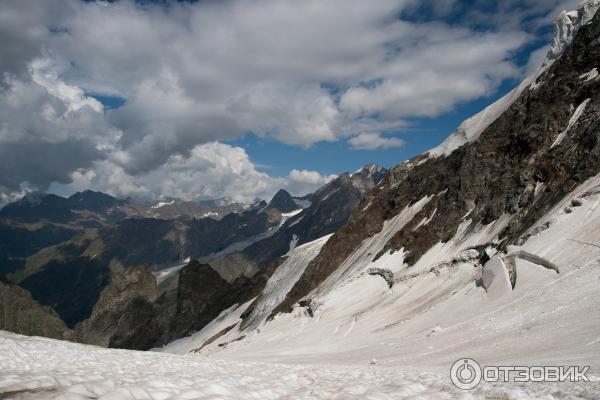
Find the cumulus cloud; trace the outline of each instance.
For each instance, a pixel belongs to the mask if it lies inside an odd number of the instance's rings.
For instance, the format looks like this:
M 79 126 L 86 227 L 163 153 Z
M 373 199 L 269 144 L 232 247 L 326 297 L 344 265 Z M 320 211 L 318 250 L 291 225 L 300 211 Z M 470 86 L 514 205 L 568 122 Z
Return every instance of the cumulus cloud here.
M 323 175 L 316 171 L 292 169 L 289 174 L 283 187 L 291 193 L 299 196 L 314 192 L 319 188 L 337 177 L 338 176 L 333 174 L 329 175 Z
M 118 139 L 118 134 L 106 122 L 103 116 L 87 104 L 75 109 L 70 108 L 71 103 L 62 100 L 52 95 L 43 87 L 34 82 L 25 82 L 15 79 L 7 79 L 0 100 L 0 186 L 12 191 L 20 191 L 24 186 L 45 190 L 51 182 L 69 182 L 71 172 L 78 168 L 90 167 L 94 161 L 107 157 L 105 147 L 112 147 Z
M 205 198 L 218 198 L 227 195 L 238 201 L 251 201 L 258 197 L 262 198 L 271 196 L 277 188 L 286 184 L 283 178 L 274 178 L 256 169 L 244 149 L 216 142 L 194 146 L 188 155 L 173 155 L 159 167 L 148 172 L 134 176 L 127 173 L 125 169 L 114 161 L 108 159 L 98 162 L 92 169 L 75 171 L 72 176 L 72 184 L 55 188 L 61 192 L 69 192 L 94 187 L 118 196 L 133 196 L 141 198 L 158 198 L 164 195 L 190 200 Z
M 124 197 L 131 196 L 147 199 L 155 199 L 165 195 L 189 200 L 228 197 L 240 202 L 250 202 L 257 198 L 270 199 L 279 188 L 285 188 L 296 196 L 312 192 L 335 177 L 335 175 L 323 176 L 317 172 L 305 170 L 292 170 L 287 178 L 277 178 L 257 170 L 244 149 L 217 142 L 194 146 L 189 155 L 174 155 L 158 168 L 146 173 L 135 176 L 129 175 L 124 168 L 109 160 L 98 161 L 91 169 L 74 171 L 71 176 L 72 182 L 65 185 L 55 185 L 54 189 L 62 193 L 68 193 L 94 187 L 111 194 Z
M 348 141 L 354 149 L 371 150 L 382 148 L 400 147 L 404 145 L 404 141 L 400 139 L 396 138 L 389 138 L 383 137 L 378 133 L 362 133 L 357 136 L 352 138 Z
M 326 176 L 320 174 L 314 171 L 293 169 L 289 175 L 290 180 L 294 182 L 303 183 L 313 185 L 318 185 L 320 186 L 327 183 L 333 179 L 335 179 L 336 175 L 332 175 Z
M 435 117 L 462 103 L 493 93 L 505 79 L 520 76 L 522 69 L 513 62 L 512 55 L 532 38 L 519 24 L 541 24 L 553 10 L 570 1 L 526 0 L 528 7 L 500 4 L 491 17 L 480 0 L 466 10 L 465 2 L 450 0 L 425 6 L 432 9 L 431 18 L 418 21 L 409 14 L 421 6 L 414 0 L 383 0 L 375 2 L 356 0 L 266 0 L 152 4 L 130 1 L 110 2 L 7 0 L 0 2 L 0 157 L 6 160 L 0 168 L 0 193 L 17 192 L 26 187 L 46 188 L 52 184 L 65 188 L 88 185 L 117 193 L 177 196 L 208 196 L 224 194 L 242 199 L 269 193 L 277 186 L 305 190 L 330 178 L 321 175 L 309 182 L 298 170 L 285 177 L 273 177 L 257 170 L 243 150 L 215 143 L 249 133 L 305 148 L 321 141 L 349 140 L 354 147 L 377 148 L 401 145 L 398 139 L 384 137 L 385 133 L 403 128 L 413 117 Z M 106 109 L 88 93 L 122 97 L 125 105 L 116 109 Z M 457 14 L 460 9 L 471 18 L 460 23 L 444 20 L 445 16 Z M 476 22 L 489 20 L 488 30 L 475 29 Z M 509 14 L 517 25 L 499 22 Z

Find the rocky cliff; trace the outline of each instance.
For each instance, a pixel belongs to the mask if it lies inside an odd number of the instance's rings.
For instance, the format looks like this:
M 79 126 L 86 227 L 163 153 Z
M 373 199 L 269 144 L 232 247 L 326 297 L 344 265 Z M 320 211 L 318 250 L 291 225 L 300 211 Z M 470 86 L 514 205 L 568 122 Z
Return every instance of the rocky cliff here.
M 143 329 L 153 315 L 153 303 L 159 294 L 155 278 L 148 266 L 145 267 L 129 269 L 116 276 L 108 286 L 103 289 L 89 319 L 77 324 L 74 331 L 74 339 L 79 342 L 107 347 L 136 347 L 132 339 L 144 335 Z
M 313 291 L 340 266 L 364 240 L 382 231 L 384 223 L 422 199 L 427 199 L 427 203 L 404 228 L 392 235 L 382 251 L 403 249 L 409 266 L 415 264 L 425 252 L 438 243 L 447 241 L 455 235 L 460 224 L 468 218 L 471 229 L 505 218 L 506 222 L 495 245 L 501 250 L 518 242 L 534 223 L 577 186 L 600 171 L 600 81 L 593 72 L 600 61 L 600 14 L 579 28 L 555 62 L 545 64 L 536 80 L 524 89 L 518 98 L 471 142 L 467 142 L 447 155 L 424 155 L 393 168 L 379 185 L 366 195 L 360 206 L 355 209 L 348 223 L 331 238 L 280 306 L 274 312 L 290 310 L 292 305 Z
M 4 330 L 20 334 L 34 336 L 42 336 L 59 339 L 70 339 L 71 333 L 55 311 L 49 307 L 43 306 L 33 300 L 30 294 L 25 290 L 16 285 L 0 281 L 0 330 Z

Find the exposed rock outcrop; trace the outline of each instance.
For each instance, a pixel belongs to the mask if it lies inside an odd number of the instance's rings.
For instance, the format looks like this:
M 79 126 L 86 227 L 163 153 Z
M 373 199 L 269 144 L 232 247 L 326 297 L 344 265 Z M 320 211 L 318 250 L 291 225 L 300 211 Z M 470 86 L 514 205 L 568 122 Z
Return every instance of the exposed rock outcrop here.
M 148 266 L 129 269 L 116 276 L 108 286 L 103 289 L 89 319 L 77 324 L 74 331 L 75 341 L 107 347 L 125 348 L 136 347 L 136 339 L 145 333 L 143 331 L 153 315 L 153 304 L 158 296 L 158 291 L 155 278 Z
M 55 311 L 48 307 L 43 306 L 33 300 L 29 292 L 16 285 L 0 281 L 0 330 L 4 330 L 20 334 L 32 336 L 42 336 L 59 339 L 69 339 L 71 333 Z
M 283 213 L 287 213 L 296 210 L 300 208 L 289 193 L 282 189 L 277 192 L 269 203 L 268 207 L 277 209 Z

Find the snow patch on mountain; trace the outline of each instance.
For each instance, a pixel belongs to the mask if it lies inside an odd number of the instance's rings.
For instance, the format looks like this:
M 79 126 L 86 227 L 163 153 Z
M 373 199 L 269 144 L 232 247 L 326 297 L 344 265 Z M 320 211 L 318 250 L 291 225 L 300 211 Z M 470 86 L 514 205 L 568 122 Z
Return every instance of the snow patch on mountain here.
M 298 247 L 292 248 L 286 256 L 286 260 L 275 271 L 268 281 L 266 286 L 248 318 L 247 330 L 252 330 L 256 329 L 263 324 L 272 311 L 280 304 L 288 293 L 300 278 L 304 272 L 309 263 L 317 256 L 321 249 L 332 235 L 328 235 L 321 238 Z
M 567 126 L 557 137 L 551 146 L 551 148 L 558 146 L 562 142 L 566 135 L 569 131 L 577 122 L 584 112 L 587 105 L 592 99 L 588 98 L 581 103 L 576 109 L 569 121 Z
M 316 256 L 332 235 L 328 235 L 313 241 L 299 246 L 289 251 L 284 262 L 280 265 L 269 279 L 264 289 L 258 298 L 224 312 L 213 321 L 198 332 L 188 337 L 177 340 L 160 349 L 155 350 L 160 351 L 183 354 L 190 352 L 198 352 L 204 348 L 208 340 L 228 328 L 235 326 L 223 336 L 221 341 L 214 341 L 217 345 L 227 341 L 234 340 L 242 336 L 251 336 L 253 331 L 261 327 L 275 308 L 285 297 L 302 275 L 308 265 Z M 239 325 L 241 321 L 241 315 L 245 313 L 254 300 L 257 300 L 247 318 L 243 330 Z M 205 350 L 210 352 L 210 347 Z
M 175 200 L 172 200 L 168 202 L 159 202 L 154 205 L 151 206 L 151 208 L 155 209 L 160 208 L 166 206 L 173 205 L 175 202 Z
M 366 239 L 344 262 L 337 270 L 326 279 L 320 287 L 316 289 L 316 293 L 308 296 L 321 296 L 337 287 L 350 277 L 359 272 L 363 272 L 371 261 L 382 251 L 384 247 L 392 237 L 414 218 L 431 199 L 431 197 L 425 197 L 406 208 L 393 218 L 385 222 L 381 231 L 371 237 Z
M 281 214 L 282 218 L 288 219 L 293 217 L 297 215 L 303 211 L 304 209 L 301 208 L 287 213 L 283 213 Z
M 591 69 L 588 73 L 582 74 L 579 78 L 581 79 L 586 83 L 590 82 L 596 79 L 599 75 L 598 69 L 596 68 Z

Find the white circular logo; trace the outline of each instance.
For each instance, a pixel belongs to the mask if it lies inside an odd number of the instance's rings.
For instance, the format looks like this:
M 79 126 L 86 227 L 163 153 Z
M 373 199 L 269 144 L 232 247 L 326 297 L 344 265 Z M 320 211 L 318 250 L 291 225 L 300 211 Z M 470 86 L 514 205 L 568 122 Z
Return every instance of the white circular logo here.
M 482 370 L 479 364 L 473 360 L 468 358 L 464 358 L 456 361 L 452 366 L 450 372 L 451 381 L 457 388 L 464 390 L 470 390 L 476 387 L 480 382 L 482 378 Z

